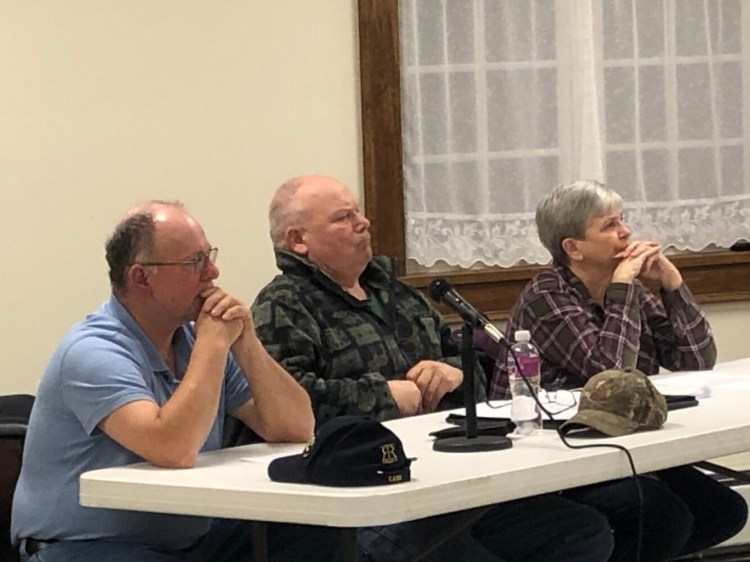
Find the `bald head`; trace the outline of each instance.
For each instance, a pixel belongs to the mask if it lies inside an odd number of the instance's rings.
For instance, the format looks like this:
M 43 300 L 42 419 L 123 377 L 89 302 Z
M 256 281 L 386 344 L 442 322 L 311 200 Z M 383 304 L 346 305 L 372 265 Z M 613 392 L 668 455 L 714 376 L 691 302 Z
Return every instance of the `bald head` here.
M 283 183 L 276 191 L 269 206 L 269 218 L 270 236 L 274 247 L 281 249 L 288 249 L 285 240 L 285 232 L 288 226 L 297 222 L 299 218 L 299 211 L 294 207 L 293 202 L 295 195 L 304 182 L 304 177 L 293 178 Z
M 126 273 L 129 266 L 135 263 L 149 261 L 154 249 L 157 227 L 162 230 L 163 226 L 178 215 L 189 217 L 181 202 L 153 200 L 131 209 L 116 226 L 114 231 L 105 244 L 105 253 L 107 262 L 109 266 L 109 276 L 112 287 L 117 291 L 124 289 Z
M 349 286 L 356 281 L 372 257 L 369 232 L 370 222 L 361 212 L 356 196 L 342 183 L 328 176 L 302 176 L 285 182 L 277 191 L 270 206 L 269 213 L 272 239 L 276 248 L 292 252 L 306 258 L 343 286 Z
M 309 216 L 311 209 L 311 196 L 314 198 L 316 193 L 320 193 L 329 189 L 349 190 L 342 183 L 332 177 L 320 175 L 307 175 L 293 178 L 286 181 L 276 190 L 269 207 L 269 222 L 271 239 L 275 248 L 289 250 L 289 244 L 286 238 L 286 232 L 289 227 L 304 223 Z

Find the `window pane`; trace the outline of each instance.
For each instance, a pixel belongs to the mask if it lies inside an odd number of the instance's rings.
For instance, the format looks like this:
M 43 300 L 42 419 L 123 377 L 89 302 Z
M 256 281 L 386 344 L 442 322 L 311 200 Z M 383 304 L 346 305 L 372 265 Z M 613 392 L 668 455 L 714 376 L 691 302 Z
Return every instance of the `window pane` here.
M 475 74 L 471 72 L 456 72 L 449 75 L 449 98 L 448 103 L 450 114 L 449 128 L 450 152 L 455 153 L 462 153 L 475 152 L 477 147 L 476 91 Z
M 419 47 L 419 41 L 413 40 L 412 35 L 414 32 L 414 25 L 412 4 L 404 0 L 399 0 L 398 12 L 399 22 L 399 32 L 400 38 L 399 43 L 399 47 L 401 70 L 403 71 L 405 67 L 409 67 L 417 64 L 417 50 Z
M 632 59 L 635 53 L 633 38 L 634 23 L 633 19 L 632 0 L 606 0 L 602 3 L 603 11 L 603 44 L 605 60 Z
M 488 213 L 493 214 L 499 213 L 506 214 L 528 212 L 534 212 L 538 201 L 558 183 L 558 164 L 557 157 L 527 157 L 525 158 L 512 158 L 494 159 L 489 162 L 490 199 Z
M 609 144 L 635 142 L 634 78 L 634 69 L 626 67 L 605 68 L 604 75 L 604 89 L 606 128 L 606 139 Z
M 445 62 L 443 43 L 445 23 L 442 11 L 441 9 L 435 9 L 440 5 L 436 2 L 416 2 L 416 22 L 418 49 L 418 64 L 423 65 L 430 65 L 441 64 Z
M 477 146 L 476 131 L 476 89 L 474 72 L 454 72 L 447 75 L 448 89 L 446 93 L 446 76 L 442 74 L 424 74 L 419 85 L 422 123 L 422 139 L 424 154 L 431 155 L 474 152 Z M 407 82 L 412 94 L 417 86 L 410 78 Z M 413 132 L 409 131 L 409 137 L 412 138 Z M 411 142 L 419 142 L 417 137 Z
M 642 160 L 644 183 L 644 188 L 647 201 L 651 202 L 658 201 L 668 201 L 674 198 L 671 192 L 669 178 L 669 151 L 665 149 L 658 150 L 644 150 L 641 156 Z
M 637 187 L 636 160 L 635 153 L 631 151 L 625 152 L 608 152 L 606 156 L 606 183 L 620 194 L 624 200 L 628 202 L 641 200 Z
M 703 148 L 688 148 L 679 150 L 679 199 L 700 199 L 707 198 L 717 195 L 717 190 L 714 160 L 714 149 L 710 147 Z
M 415 107 L 418 94 L 418 75 L 413 74 L 401 73 L 401 91 L 402 103 L 401 108 L 402 136 L 406 163 L 421 150 L 419 142 L 421 118 L 421 115 L 418 115 Z
M 714 52 L 724 54 L 742 54 L 742 8 L 740 0 L 722 0 L 717 2 L 711 2 L 709 6 L 713 15 L 711 16 L 719 22 L 716 27 L 717 31 L 712 37 L 712 43 L 714 46 Z
M 636 5 L 636 21 L 638 44 L 638 58 L 661 57 L 664 53 L 664 3 L 654 0 L 637 0 Z M 619 25 L 623 25 L 620 21 Z
M 707 54 L 706 44 L 707 42 L 707 27 L 704 10 L 705 0 L 681 0 L 674 3 L 675 7 L 676 23 L 675 28 L 676 50 L 678 56 L 690 56 L 703 55 Z
M 555 35 L 555 0 L 486 0 L 484 4 L 484 12 L 487 61 L 494 62 L 532 61 L 551 60 L 556 58 Z
M 742 88 L 742 64 L 738 62 L 729 62 L 715 65 L 716 81 L 720 86 L 717 91 L 719 108 L 720 130 L 720 138 L 740 138 L 743 134 L 743 116 L 742 105 L 743 101 Z
M 444 117 L 446 113 L 446 101 L 445 82 L 442 74 L 426 74 L 421 77 L 421 84 L 419 89 L 422 132 L 423 153 L 428 155 L 443 154 L 448 152 L 447 123 Z
M 667 139 L 665 86 L 664 66 L 647 66 L 639 68 L 640 141 L 663 141 Z
M 737 195 L 745 192 L 744 181 L 744 168 L 743 147 L 739 145 L 737 146 L 728 146 L 722 147 L 720 152 L 722 171 L 722 195 Z
M 475 58 L 474 39 L 474 3 L 463 0 L 445 0 L 446 15 L 446 19 L 450 24 L 450 29 L 447 35 L 448 62 L 453 64 L 458 63 L 473 63 Z
M 463 162 L 439 163 L 425 164 L 425 178 L 429 196 L 424 199 L 424 207 L 427 212 L 458 214 L 476 214 L 486 212 L 479 197 L 467 197 L 466 193 L 479 184 L 477 161 L 461 161 Z
M 557 76 L 556 69 L 537 69 L 487 72 L 487 102 L 489 147 L 491 151 L 534 149 L 539 148 L 553 148 L 557 146 L 557 105 L 556 86 Z
M 427 184 L 424 180 L 424 176 L 422 164 L 414 161 L 407 152 L 404 156 L 404 185 L 410 188 L 404 190 L 405 209 L 408 211 L 424 211 L 425 207 L 425 190 L 421 187 Z
M 679 64 L 676 69 L 677 81 L 678 127 L 680 140 L 688 140 L 709 139 L 713 137 L 713 129 L 711 113 L 710 82 L 708 64 Z
M 736 54 L 742 52 L 741 21 L 742 23 L 741 5 L 739 0 L 682 0 L 675 2 L 676 18 L 676 44 L 678 56 L 690 56 L 712 54 Z

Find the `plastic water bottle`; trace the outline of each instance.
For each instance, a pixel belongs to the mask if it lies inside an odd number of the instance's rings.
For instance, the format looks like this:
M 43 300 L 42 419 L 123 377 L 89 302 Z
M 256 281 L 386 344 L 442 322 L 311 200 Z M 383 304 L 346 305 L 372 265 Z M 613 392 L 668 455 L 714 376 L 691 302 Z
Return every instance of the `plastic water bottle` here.
M 523 379 L 510 351 L 507 358 L 507 367 L 509 378 L 509 383 L 512 400 L 511 409 L 511 419 L 516 425 L 515 435 L 531 435 L 538 434 L 542 427 L 542 420 L 540 408 Z M 538 350 L 531 344 L 529 330 L 517 330 L 514 336 L 515 342 L 512 347 L 524 376 L 533 390 L 534 394 L 538 394 L 540 387 L 540 367 Z

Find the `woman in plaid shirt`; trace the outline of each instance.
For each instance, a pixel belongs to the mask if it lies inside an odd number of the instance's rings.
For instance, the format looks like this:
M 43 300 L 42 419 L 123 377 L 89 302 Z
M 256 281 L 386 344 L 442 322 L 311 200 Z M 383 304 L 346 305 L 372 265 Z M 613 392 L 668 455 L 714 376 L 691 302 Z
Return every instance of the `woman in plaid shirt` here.
M 716 362 L 716 348 L 710 326 L 687 288 L 680 273 L 655 242 L 630 240 L 631 232 L 624 222 L 621 196 L 597 181 L 579 181 L 557 187 L 537 205 L 536 222 L 540 239 L 553 256 L 552 266 L 538 274 L 525 288 L 510 313 L 507 329 L 509 339 L 518 329 L 530 330 L 533 344 L 539 349 L 542 386 L 548 389 L 581 388 L 589 378 L 601 371 L 614 368 L 636 368 L 649 376 L 658 372 L 660 366 L 672 370 L 710 370 Z M 747 518 L 747 505 L 740 495 L 691 467 L 677 467 L 640 478 L 644 499 L 644 526 L 642 560 L 662 560 L 706 549 L 727 539 L 742 530 Z M 596 508 L 607 516 L 615 532 L 615 551 L 611 560 L 634 560 L 639 504 L 632 484 L 628 479 L 566 491 L 563 495 Z M 509 398 L 505 352 L 499 353 L 490 390 L 492 398 Z M 644 285 L 640 279 L 659 284 L 661 300 Z

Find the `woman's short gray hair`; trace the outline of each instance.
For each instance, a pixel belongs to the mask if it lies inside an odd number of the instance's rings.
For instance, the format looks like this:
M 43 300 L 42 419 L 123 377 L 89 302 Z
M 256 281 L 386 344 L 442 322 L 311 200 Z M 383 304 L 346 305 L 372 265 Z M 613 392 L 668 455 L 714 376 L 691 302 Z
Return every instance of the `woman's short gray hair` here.
M 622 200 L 619 194 L 602 183 L 594 180 L 580 180 L 575 182 L 558 186 L 538 203 L 536 211 L 536 223 L 540 240 L 545 247 L 551 254 L 555 263 L 562 265 L 568 265 L 568 257 L 562 246 L 562 242 L 567 238 L 583 239 L 589 219 L 602 215 L 610 209 L 622 207 Z

